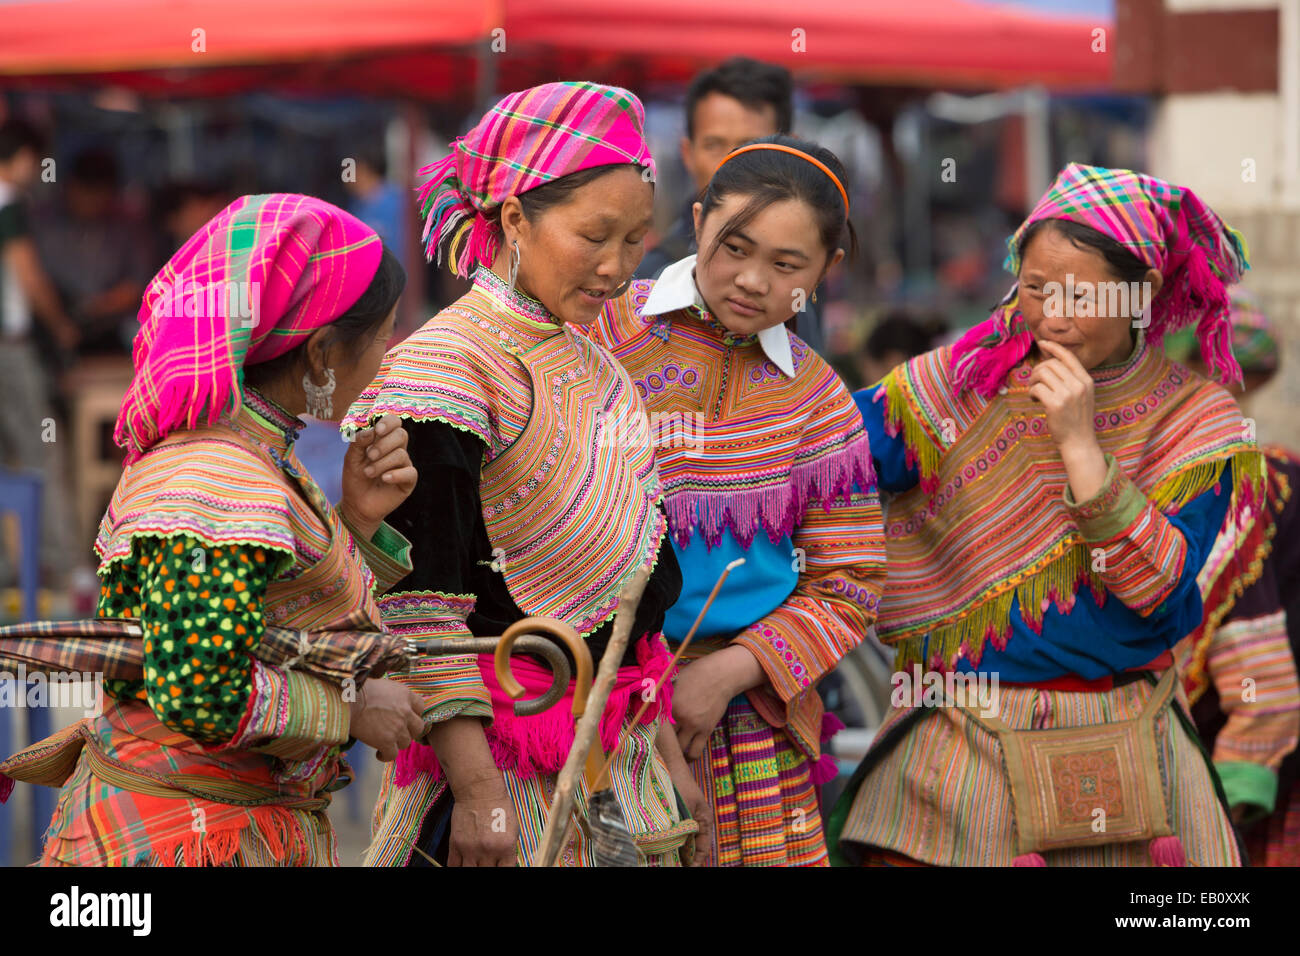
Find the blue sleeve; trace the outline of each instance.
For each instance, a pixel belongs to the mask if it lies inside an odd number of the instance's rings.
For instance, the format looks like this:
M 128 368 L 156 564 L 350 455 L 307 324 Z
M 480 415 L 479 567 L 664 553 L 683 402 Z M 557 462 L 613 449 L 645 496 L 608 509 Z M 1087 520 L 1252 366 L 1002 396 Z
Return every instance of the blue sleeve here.
M 884 386 L 879 383 L 852 393 L 854 400 L 863 418 L 868 437 L 879 489 L 893 493 L 900 493 L 911 489 L 919 483 L 919 474 L 916 468 L 907 464 L 905 446 L 901 435 L 891 436 L 886 433 L 884 418 L 885 405 L 883 399 L 877 400 L 875 395 Z

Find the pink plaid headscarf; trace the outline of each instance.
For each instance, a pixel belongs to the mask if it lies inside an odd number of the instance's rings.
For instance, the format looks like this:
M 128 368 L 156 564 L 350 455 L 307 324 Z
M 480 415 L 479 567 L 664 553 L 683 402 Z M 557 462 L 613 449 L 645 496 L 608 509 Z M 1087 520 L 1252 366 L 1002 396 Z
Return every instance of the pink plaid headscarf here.
M 430 177 L 418 191 L 421 213 L 425 217 L 424 238 L 427 258 L 442 261 L 441 243 L 449 236 L 449 263 L 456 274 L 466 278 L 477 265 L 491 265 L 500 243 L 499 229 L 482 214 L 514 196 L 569 174 L 601 165 L 631 164 L 648 169 L 651 182 L 656 170 L 646 141 L 644 108 L 636 96 L 624 89 L 587 82 L 554 82 L 507 95 L 470 131 L 452 143 L 451 155 L 418 171 Z
M 1250 265 L 1243 236 L 1228 226 L 1190 190 L 1142 173 L 1071 163 L 1061 173 L 1019 229 L 1008 239 L 1009 255 L 1005 264 L 1008 271 L 1018 275 L 1020 243 L 1029 226 L 1047 218 L 1067 220 L 1088 226 L 1120 243 L 1141 261 L 1160 272 L 1165 282 L 1150 304 L 1145 336 L 1155 344 L 1168 332 L 1193 324 L 1206 363 L 1225 382 L 1239 381 L 1241 374 L 1231 350 L 1232 331 L 1227 286 L 1238 281 Z M 992 396 L 1034 344 L 1018 306 L 1016 285 L 1012 287 L 989 319 L 968 331 L 952 348 L 953 381 L 970 386 L 984 396 Z
M 133 349 L 135 375 L 124 400 L 114 434 L 116 444 L 127 449 L 127 465 L 171 432 L 214 421 L 223 411 L 235 411 L 240 405 L 244 365 L 269 361 L 296 346 L 317 329 L 335 320 L 358 300 L 375 276 L 383 252 L 380 237 L 360 220 L 321 199 L 292 193 L 240 197 L 214 217 L 178 250 L 148 286 L 137 317 L 141 325 Z

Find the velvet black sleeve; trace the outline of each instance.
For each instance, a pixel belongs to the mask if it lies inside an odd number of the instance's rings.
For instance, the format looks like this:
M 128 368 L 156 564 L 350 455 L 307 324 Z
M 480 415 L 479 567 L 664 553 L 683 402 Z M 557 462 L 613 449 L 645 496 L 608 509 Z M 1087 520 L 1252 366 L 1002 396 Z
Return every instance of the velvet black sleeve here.
M 411 542 L 412 573 L 401 582 L 400 589 L 476 595 L 476 606 L 465 622 L 475 636 L 495 636 L 526 615 L 513 599 L 501 573 L 492 569 L 493 549 L 483 520 L 479 486 L 485 444 L 476 436 L 445 423 L 407 421 L 403 423 L 410 436 L 408 451 L 420 477 L 415 492 L 386 519 Z M 660 631 L 665 613 L 681 591 L 681 573 L 667 535 L 661 545 L 656 565 L 638 609 L 632 636 Z M 587 639 L 594 658 L 598 660 L 610 634 L 611 622 L 605 623 Z M 634 660 L 634 651 L 630 646 L 625 659 Z

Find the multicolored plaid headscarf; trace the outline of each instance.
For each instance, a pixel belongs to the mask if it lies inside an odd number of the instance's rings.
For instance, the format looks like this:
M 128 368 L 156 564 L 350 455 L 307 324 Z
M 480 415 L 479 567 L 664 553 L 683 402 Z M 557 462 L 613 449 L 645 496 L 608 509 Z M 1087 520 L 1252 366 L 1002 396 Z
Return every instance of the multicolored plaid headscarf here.
M 121 409 L 113 438 L 126 449 L 128 465 L 173 430 L 195 428 L 202 417 L 209 423 L 241 403 L 243 366 L 269 361 L 296 346 L 318 328 L 335 320 L 356 302 L 374 278 L 383 252 L 380 237 L 360 220 L 321 199 L 292 193 L 240 197 L 214 217 L 180 248 L 147 287 L 137 318 L 141 325 L 133 349 L 135 373 Z
M 458 276 L 467 277 L 478 264 L 491 265 L 500 241 L 499 228 L 482 215 L 509 198 L 564 176 L 596 166 L 626 163 L 648 168 L 652 182 L 656 170 L 645 138 L 643 105 L 635 95 L 624 89 L 587 82 L 556 82 L 506 95 L 473 129 L 452 143 L 451 155 L 418 171 L 430 177 L 419 190 L 420 213 L 425 217 L 424 238 L 427 258 L 441 264 L 445 240 L 451 267 Z
M 1225 382 L 1240 381 L 1241 372 L 1232 354 L 1227 286 L 1238 281 L 1249 265 L 1245 242 L 1191 191 L 1142 173 L 1069 163 L 1008 243 L 1010 252 L 1004 267 L 1018 275 L 1020 243 L 1031 224 L 1046 219 L 1064 219 L 1088 226 L 1113 239 L 1163 276 L 1163 287 L 1150 303 L 1146 336 L 1154 343 L 1171 331 L 1194 323 L 1205 363 Z M 1018 305 L 1015 285 L 989 319 L 971 329 L 953 346 L 953 380 L 989 397 L 1003 384 L 1007 373 L 1026 356 L 1034 343 Z

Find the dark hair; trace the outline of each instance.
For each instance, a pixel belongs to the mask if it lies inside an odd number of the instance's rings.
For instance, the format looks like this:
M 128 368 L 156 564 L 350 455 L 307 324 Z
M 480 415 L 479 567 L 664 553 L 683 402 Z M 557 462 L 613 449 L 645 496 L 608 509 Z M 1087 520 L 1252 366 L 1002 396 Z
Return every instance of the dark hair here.
M 794 199 L 808 204 L 815 211 L 821 240 L 828 259 L 836 249 L 842 247 L 847 232 L 850 257 L 857 254 L 858 241 L 839 189 L 824 171 L 805 159 L 780 150 L 754 150 L 725 161 L 717 170 L 702 194 L 702 220 L 716 208 L 725 196 L 737 194 L 748 196 L 749 200 L 719 231 L 711 247 L 703 257 L 705 262 L 713 257 L 724 242 L 751 222 L 761 210 L 774 203 Z M 827 148 L 788 136 L 779 135 L 752 141 L 790 147 L 809 154 L 831 170 L 847 190 L 847 174 L 840 160 Z
M 405 288 L 406 274 L 400 262 L 390 249 L 385 245 L 374 277 L 367 288 L 353 305 L 327 326 L 329 347 L 337 345 L 349 350 L 355 347 L 358 353 L 370 344 Z M 307 342 L 305 341 L 289 351 L 269 361 L 245 367 L 245 383 L 254 387 L 258 387 L 290 373 L 306 355 Z M 359 343 L 368 338 L 364 346 Z
M 1022 236 L 1017 250 L 1021 261 L 1032 239 L 1045 228 L 1050 228 L 1078 247 L 1091 249 L 1100 253 L 1120 281 L 1128 283 L 1142 282 L 1151 267 L 1114 239 L 1093 228 L 1070 220 L 1056 219 L 1042 219 L 1031 224 Z
M 154 215 L 160 219 L 165 219 L 180 211 L 186 203 L 193 201 L 219 200 L 224 198 L 228 191 L 215 183 L 200 181 L 181 180 L 168 183 L 158 189 L 153 198 Z
M 0 161 L 7 162 L 24 149 L 29 149 L 38 154 L 45 148 L 45 138 L 34 125 L 20 118 L 13 117 L 0 124 Z
M 526 218 L 531 222 L 550 209 L 570 201 L 577 190 L 601 177 L 628 164 L 617 163 L 600 165 L 568 174 L 516 195 Z M 502 235 L 501 218 L 501 206 L 499 205 L 483 214 L 498 234 Z M 439 238 L 445 254 L 453 236 L 454 232 Z
M 381 178 L 387 176 L 387 159 L 385 151 L 382 146 L 366 146 L 356 150 L 355 158 L 358 165 L 366 165 L 377 175 Z
M 778 134 L 788 134 L 792 128 L 793 116 L 793 82 L 790 72 L 784 68 L 745 57 L 738 56 L 729 59 L 715 68 L 698 74 L 692 81 L 685 100 L 687 138 L 693 138 L 695 133 L 695 111 L 700 100 L 713 93 L 718 93 L 738 101 L 748 108 L 756 111 L 769 104 L 775 111 Z
M 890 352 L 898 352 L 910 358 L 932 350 L 935 339 L 947 331 L 947 326 L 943 319 L 935 314 L 921 319 L 906 309 L 896 309 L 887 313 L 874 328 L 865 342 L 864 349 L 868 355 L 878 360 L 883 359 Z
M 115 189 L 119 181 L 119 167 L 116 157 L 110 150 L 96 147 L 92 147 L 77 154 L 72 161 L 69 180 L 86 186 L 103 189 Z

